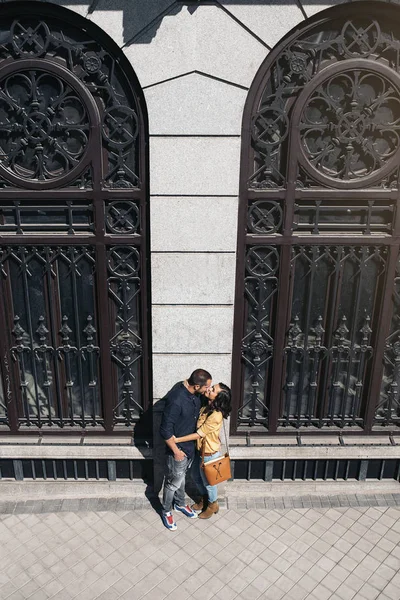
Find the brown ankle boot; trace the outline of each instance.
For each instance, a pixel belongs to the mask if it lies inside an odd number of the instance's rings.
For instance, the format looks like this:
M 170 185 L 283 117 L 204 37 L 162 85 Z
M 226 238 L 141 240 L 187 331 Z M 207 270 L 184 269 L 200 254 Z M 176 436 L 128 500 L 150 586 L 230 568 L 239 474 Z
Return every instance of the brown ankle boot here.
M 207 507 L 207 496 L 203 496 L 200 500 L 191 506 L 192 510 L 198 512 L 200 512 L 206 509 Z
M 217 514 L 219 510 L 219 506 L 217 501 L 208 504 L 208 507 L 202 512 L 198 515 L 198 518 L 202 519 L 206 519 L 210 518 L 213 514 Z

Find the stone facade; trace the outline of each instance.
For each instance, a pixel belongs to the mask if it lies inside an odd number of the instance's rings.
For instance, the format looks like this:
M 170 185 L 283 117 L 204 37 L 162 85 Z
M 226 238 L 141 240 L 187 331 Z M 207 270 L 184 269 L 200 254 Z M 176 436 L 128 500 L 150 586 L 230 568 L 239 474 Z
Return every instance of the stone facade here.
M 147 104 L 150 138 L 150 231 L 151 259 L 153 396 L 155 404 L 174 382 L 185 377 L 196 367 L 209 368 L 215 380 L 229 383 L 231 379 L 239 175 L 242 117 L 248 91 L 259 68 L 271 50 L 288 32 L 310 16 L 340 2 L 302 2 L 298 0 L 222 0 L 218 2 L 172 2 L 168 0 L 95 0 L 88 4 L 82 0 L 58 0 L 53 3 L 63 6 L 94 22 L 119 45 L 130 62 L 144 91 Z M 155 429 L 160 417 L 155 410 Z

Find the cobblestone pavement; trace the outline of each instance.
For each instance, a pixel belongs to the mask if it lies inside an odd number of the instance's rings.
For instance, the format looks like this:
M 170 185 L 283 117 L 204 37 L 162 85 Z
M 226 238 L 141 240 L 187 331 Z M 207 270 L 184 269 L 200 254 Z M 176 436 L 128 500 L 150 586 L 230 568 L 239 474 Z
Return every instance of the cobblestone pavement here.
M 19 502 L 0 503 L 0 600 L 43 600 L 49 598 L 60 600 L 141 600 L 210 600 L 282 600 L 400 600 L 400 506 L 396 506 L 397 494 L 385 496 L 337 496 L 328 500 L 312 497 L 246 500 L 241 498 L 228 500 L 227 507 L 209 520 L 189 520 L 179 513 L 176 518 L 179 529 L 172 533 L 163 527 L 159 516 L 146 500 L 104 500 L 98 499 Z

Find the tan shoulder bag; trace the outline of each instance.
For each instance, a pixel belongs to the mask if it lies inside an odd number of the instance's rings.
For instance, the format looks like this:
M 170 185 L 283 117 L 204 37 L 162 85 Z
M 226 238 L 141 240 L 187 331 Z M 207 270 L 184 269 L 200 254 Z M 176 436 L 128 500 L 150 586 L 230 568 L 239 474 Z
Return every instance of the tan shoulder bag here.
M 203 439 L 201 451 L 201 468 L 202 468 L 209 485 L 216 485 L 232 478 L 231 471 L 230 458 L 229 454 L 228 439 L 226 435 L 225 423 L 223 418 L 223 424 L 227 448 L 227 452 L 223 455 L 210 461 L 204 462 L 205 446 L 205 438 Z

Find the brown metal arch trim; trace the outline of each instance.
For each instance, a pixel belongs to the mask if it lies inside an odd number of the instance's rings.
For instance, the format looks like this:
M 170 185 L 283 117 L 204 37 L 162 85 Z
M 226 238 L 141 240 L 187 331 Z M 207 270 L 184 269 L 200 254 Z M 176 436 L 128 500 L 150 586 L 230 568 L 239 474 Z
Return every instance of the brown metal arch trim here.
M 139 186 L 107 186 L 100 173 L 101 149 L 96 154 L 91 144 L 87 152 L 93 159 L 93 186 L 60 188 L 69 184 L 70 176 L 27 186 L 23 190 L 5 186 L 0 192 L 0 204 L 10 210 L 20 211 L 19 204 L 43 211 L 50 206 L 50 213 L 65 205 L 70 207 L 67 225 L 61 230 L 56 220 L 46 224 L 45 234 L 28 224 L 25 230 L 0 230 L 0 245 L 8 248 L 2 256 L 15 262 L 21 251 L 43 264 L 47 261 L 49 277 L 44 284 L 44 304 L 48 311 L 37 330 L 37 321 L 30 326 L 30 342 L 22 341 L 21 322 L 13 328 L 12 319 L 16 317 L 11 290 L 4 295 L 4 304 L 0 309 L 0 321 L 7 332 L 0 343 L 3 377 L 7 391 L 8 417 L 0 417 L 0 432 L 21 434 L 43 432 L 51 434 L 57 431 L 74 434 L 129 433 L 138 420 L 138 409 L 146 413 L 146 422 L 151 423 L 152 392 L 151 371 L 151 326 L 149 220 L 149 128 L 145 97 L 133 67 L 115 41 L 95 24 L 66 8 L 45 2 L 11 1 L 0 4 L 0 16 L 11 23 L 21 19 L 41 20 L 61 24 L 79 34 L 77 40 L 87 39 L 104 49 L 119 71 L 118 80 L 124 90 L 127 107 L 134 106 L 137 115 L 138 141 L 137 147 Z M 56 350 L 63 359 L 75 349 L 92 357 L 97 352 L 105 359 L 97 377 L 104 401 L 103 415 L 93 411 L 89 414 L 74 414 L 68 409 L 68 398 L 55 400 L 56 412 L 52 414 L 49 407 L 44 417 L 36 415 L 27 418 L 21 393 L 16 357 L 11 360 L 10 350 L 16 346 L 15 338 L 19 336 L 20 347 L 31 353 L 38 334 L 41 334 L 43 356 Z M 69 337 L 68 329 L 73 319 L 73 309 L 67 322 L 61 322 L 61 296 L 51 278 L 59 267 L 49 267 L 58 261 L 60 266 L 74 260 L 74 251 L 91 265 L 91 256 L 96 255 L 97 264 L 94 284 L 100 294 L 94 303 L 94 314 L 98 316 L 98 324 L 90 314 L 86 324 L 80 324 L 81 346 Z M 121 376 L 111 375 L 111 361 L 125 372 L 131 365 L 136 377 L 142 377 L 143 387 L 139 398 L 132 397 L 132 404 L 121 402 L 121 393 L 129 387 L 129 373 L 124 379 L 125 389 L 121 382 Z M 59 60 L 49 58 L 46 66 L 42 64 L 43 58 L 33 56 L 14 61 L 23 67 L 61 73 L 78 95 L 80 90 L 72 75 L 64 72 Z M 125 302 L 126 306 L 126 328 L 129 334 L 120 339 L 109 315 L 114 311 L 115 315 Z M 128 305 L 136 296 L 129 291 L 140 278 L 140 298 L 137 302 L 136 315 L 132 316 Z M 79 385 L 82 400 L 94 384 L 88 370 Z M 101 140 L 98 106 L 89 99 L 92 121 L 97 123 L 96 140 Z M 91 211 L 90 227 L 83 223 L 80 215 L 73 221 L 73 210 Z M 68 388 L 70 375 L 63 373 L 58 377 L 57 389 Z M 134 321 L 139 315 L 142 325 L 141 335 L 134 331 Z M 127 211 L 128 218 L 118 222 L 119 210 Z M 74 290 L 77 307 L 85 300 Z M 54 372 L 59 369 L 54 361 L 52 368 Z M 125 319 L 119 314 L 119 323 Z M 115 218 L 108 211 L 113 209 Z M 126 302 L 119 295 L 129 298 Z M 119 389 L 119 398 L 114 392 Z
M 248 179 L 251 174 L 252 162 L 251 133 L 252 117 L 256 113 L 271 73 L 271 69 L 278 58 L 293 41 L 300 36 L 303 38 L 314 29 L 320 29 L 338 19 L 343 20 L 347 18 L 371 15 L 372 20 L 379 14 L 379 20 L 383 19 L 398 23 L 400 14 L 399 7 L 381 2 L 358 2 L 338 6 L 324 10 L 297 26 L 286 35 L 269 54 L 259 69 L 250 88 L 243 112 L 239 191 L 238 234 L 234 325 L 232 381 L 234 404 L 231 422 L 231 434 L 245 434 L 244 430 L 238 433 L 238 413 L 242 403 L 243 385 L 241 362 L 241 345 L 244 335 L 245 317 L 245 255 L 246 243 L 252 246 L 258 243 L 258 236 L 247 234 L 247 213 L 249 200 L 260 197 L 285 199 L 284 189 L 262 189 L 259 196 L 258 190 L 249 192 Z M 275 241 L 281 248 L 281 269 L 289 269 L 291 242 L 288 227 L 287 218 L 282 236 L 275 234 Z M 284 295 L 290 293 L 289 282 L 284 282 L 280 287 L 277 305 L 285 304 L 284 308 L 280 308 L 281 325 L 284 321 L 288 327 L 290 319 L 290 309 Z M 269 419 L 272 425 L 269 430 L 257 431 L 253 429 L 254 433 L 273 434 L 277 432 L 277 423 L 280 407 L 276 398 L 272 398 L 271 413 Z M 391 295 L 394 257 L 387 267 L 387 276 L 385 282 L 385 294 Z M 365 416 L 365 431 L 371 432 L 372 404 L 368 400 Z M 385 301 L 381 314 L 384 319 L 382 323 L 384 331 L 388 329 L 388 300 Z M 283 350 L 286 333 L 282 328 L 277 334 L 276 344 Z M 328 237 L 316 239 L 310 236 L 303 241 L 312 245 L 318 243 L 330 243 Z M 370 389 L 378 390 L 378 381 L 381 371 L 374 358 L 377 375 L 370 384 Z M 378 351 L 383 351 L 384 342 L 383 331 L 380 331 L 377 343 Z M 265 236 L 261 243 L 274 245 L 273 236 Z M 292 141 L 290 145 L 297 156 L 299 152 L 298 144 Z M 393 232 L 397 236 L 399 231 L 398 220 L 393 223 Z M 295 182 L 290 176 L 287 185 L 293 191 Z M 391 246 L 398 244 L 397 237 L 392 237 Z M 366 238 L 359 238 L 362 245 L 368 243 Z M 274 373 L 275 384 L 278 380 L 278 373 Z M 356 184 L 350 191 L 356 193 Z M 394 190 L 388 193 L 398 197 Z M 306 85 L 313 88 L 312 80 Z M 350 55 L 345 62 L 353 60 Z M 290 131 L 293 137 L 293 126 Z M 338 238 L 334 243 L 340 243 Z M 278 365 L 277 370 L 282 370 Z

